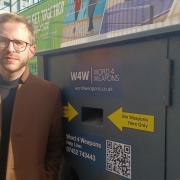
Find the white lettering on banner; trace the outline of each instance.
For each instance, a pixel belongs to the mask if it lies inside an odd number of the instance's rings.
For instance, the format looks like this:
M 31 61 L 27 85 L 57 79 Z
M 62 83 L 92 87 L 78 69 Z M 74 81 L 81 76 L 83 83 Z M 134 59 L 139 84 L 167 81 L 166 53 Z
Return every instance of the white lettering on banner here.
M 78 87 L 75 87 L 74 90 L 77 91 L 83 91 L 96 92 L 94 91 L 99 92 L 112 92 L 113 91 L 113 87 L 91 87 L 93 86 L 89 87 L 82 86 Z
M 89 146 L 91 146 L 101 149 L 101 144 L 91 141 L 87 140 L 84 138 L 80 138 L 80 142 Z
M 100 149 L 102 148 L 101 144 L 90 140 L 85 139 L 87 138 L 77 136 L 73 136 L 69 134 L 66 134 L 66 152 L 70 153 L 77 156 L 82 157 L 82 158 L 90 160 L 94 162 L 96 161 L 96 155 L 93 153 L 87 152 L 83 150 L 83 147 L 84 145 Z
M 29 16 L 29 20 L 31 20 L 35 26 L 37 24 L 40 22 L 40 12 L 38 12 L 34 13 L 31 17 L 31 19 Z
M 115 73 L 115 72 L 114 68 L 103 68 L 99 69 L 94 69 L 94 79 L 92 80 L 97 81 L 110 81 L 108 82 L 118 81 L 120 80 L 120 76 L 119 73 Z
M 70 134 L 66 134 L 66 139 L 74 141 L 76 141 L 76 136 L 71 136 Z
M 90 80 L 92 85 L 93 82 L 116 82 L 120 81 L 120 74 L 117 72 L 116 72 L 114 68 L 95 68 L 91 67 L 90 66 L 89 71 L 74 71 L 70 72 L 71 78 L 72 81 L 85 80 Z
M 82 158 L 90 160 L 94 162 L 96 161 L 96 156 L 93 154 L 83 151 L 77 149 L 67 146 L 66 147 L 66 152 L 70 153 L 77 156 L 82 157 Z
M 30 16 L 27 17 L 29 21 L 30 21 L 34 24 L 35 28 L 35 34 L 40 32 L 43 31 L 47 31 L 49 27 L 49 24 L 51 19 L 60 15 L 63 14 L 64 8 L 64 3 L 65 5 L 64 1 L 61 1 L 56 4 L 50 6 L 46 5 L 48 6 L 44 9 L 40 11 L 38 11 L 34 13 Z
M 34 25 L 35 33 L 37 33 L 41 31 L 45 31 L 48 30 L 49 26 L 49 22 L 45 22 L 41 24 L 38 24 Z
M 49 20 L 54 17 L 61 15 L 63 13 L 64 5 L 64 1 L 62 1 L 57 4 L 51 6 L 41 11 L 42 20 L 45 21 Z
M 71 72 L 71 79 L 72 81 L 79 80 L 89 80 L 89 71 L 83 71 L 85 72 L 81 71 L 83 72 Z

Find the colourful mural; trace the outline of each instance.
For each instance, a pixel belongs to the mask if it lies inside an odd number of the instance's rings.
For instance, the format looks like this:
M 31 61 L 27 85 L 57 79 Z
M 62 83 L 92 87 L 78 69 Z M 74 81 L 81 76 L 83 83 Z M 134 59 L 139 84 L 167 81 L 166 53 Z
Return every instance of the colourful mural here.
M 107 4 L 103 20 L 101 29 L 101 33 L 104 33 L 122 29 L 124 29 L 136 26 L 142 26 L 142 25 L 155 23 L 159 21 L 164 21 L 167 19 L 168 15 L 171 10 L 172 6 L 175 1 L 173 0 L 122 0 L 114 4 L 112 0 L 107 0 Z
M 99 34 L 100 29 L 104 12 L 106 0 L 67 0 L 67 4 L 65 12 L 64 24 L 63 31 L 63 39 L 62 41 L 64 42 L 85 37 L 94 35 Z
M 76 44 L 79 44 L 77 40 L 91 36 L 108 33 L 112 33 L 116 31 L 126 30 L 127 29 L 143 27 L 145 25 L 152 24 L 161 23 L 169 21 L 170 22 L 175 21 L 180 23 L 180 0 L 44 0 L 34 6 L 25 10 L 21 13 L 29 18 L 33 23 L 35 27 L 36 37 L 38 49 L 39 51 L 58 48 L 62 47 L 67 42 L 71 42 L 76 40 Z
M 87 37 L 93 36 L 98 39 L 98 35 L 105 35 L 111 33 L 111 37 L 117 32 L 126 32 L 132 29 L 133 34 L 137 29 L 141 28 L 141 32 L 145 30 L 144 26 L 154 25 L 154 28 L 161 26 L 164 24 L 172 25 L 173 23 L 180 24 L 180 0 L 44 0 L 31 7 L 19 13 L 28 17 L 30 21 L 32 21 L 35 27 L 36 40 L 38 51 L 43 51 L 62 47 L 80 43 L 79 39 L 80 40 Z M 36 62 L 34 59 L 32 68 Z M 161 24 L 157 26 L 157 24 Z

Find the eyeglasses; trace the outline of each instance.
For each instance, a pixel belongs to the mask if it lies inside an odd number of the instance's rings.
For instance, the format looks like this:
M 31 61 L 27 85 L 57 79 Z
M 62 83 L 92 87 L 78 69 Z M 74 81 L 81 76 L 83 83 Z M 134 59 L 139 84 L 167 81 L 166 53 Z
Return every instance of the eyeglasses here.
M 0 49 L 4 50 L 5 49 L 9 46 L 10 42 L 14 43 L 13 44 L 14 50 L 17 52 L 21 52 L 25 51 L 26 47 L 27 49 L 27 45 L 33 46 L 31 45 L 33 44 L 20 40 L 15 40 L 17 39 L 12 40 L 3 36 L 0 35 Z

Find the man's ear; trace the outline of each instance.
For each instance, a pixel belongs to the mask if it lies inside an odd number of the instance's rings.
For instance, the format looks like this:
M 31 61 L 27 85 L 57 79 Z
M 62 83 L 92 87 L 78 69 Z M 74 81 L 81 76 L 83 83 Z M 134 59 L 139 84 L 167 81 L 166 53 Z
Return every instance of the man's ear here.
M 30 59 L 35 56 L 36 52 L 36 45 L 31 45 L 29 49 L 29 59 Z

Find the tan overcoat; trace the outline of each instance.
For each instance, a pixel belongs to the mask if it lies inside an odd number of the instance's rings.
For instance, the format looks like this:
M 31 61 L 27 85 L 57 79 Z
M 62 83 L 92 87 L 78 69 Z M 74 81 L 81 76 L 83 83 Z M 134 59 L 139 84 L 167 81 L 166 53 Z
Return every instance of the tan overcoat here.
M 59 90 L 56 86 L 49 82 L 42 80 L 31 74 L 30 74 L 28 68 L 22 76 L 22 84 L 20 84 L 17 90 L 13 111 L 11 124 L 8 156 L 7 167 L 6 180 L 55 180 L 57 175 L 58 170 L 62 159 L 62 150 L 64 146 L 64 136 L 62 123 L 61 118 L 61 109 L 59 95 Z

